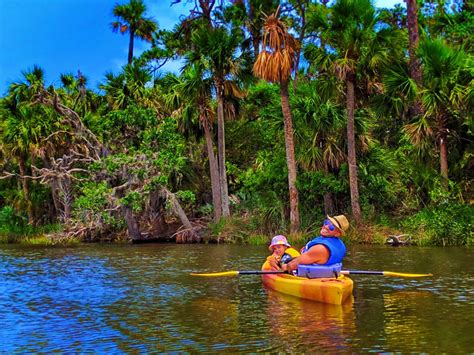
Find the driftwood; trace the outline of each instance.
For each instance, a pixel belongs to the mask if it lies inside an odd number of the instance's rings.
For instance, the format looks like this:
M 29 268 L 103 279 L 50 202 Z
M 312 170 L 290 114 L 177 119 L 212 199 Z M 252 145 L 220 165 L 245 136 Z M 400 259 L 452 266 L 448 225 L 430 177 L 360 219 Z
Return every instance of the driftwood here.
M 163 188 L 164 192 L 165 192 L 167 197 L 172 201 L 173 206 L 173 210 L 178 216 L 184 228 L 177 233 L 176 238 L 177 243 L 191 242 L 191 243 L 200 241 L 200 237 L 197 234 L 188 218 L 175 195 L 165 188 Z
M 390 235 L 386 240 L 386 244 L 393 245 L 391 246 L 396 246 L 409 245 L 411 242 L 411 236 L 407 234 L 402 234 L 400 235 Z

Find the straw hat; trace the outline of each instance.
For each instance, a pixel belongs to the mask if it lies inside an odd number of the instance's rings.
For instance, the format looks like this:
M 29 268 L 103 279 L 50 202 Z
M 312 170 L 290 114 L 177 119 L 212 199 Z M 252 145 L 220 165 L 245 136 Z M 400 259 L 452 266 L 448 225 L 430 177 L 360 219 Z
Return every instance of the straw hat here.
M 270 245 L 269 246 L 269 250 L 272 251 L 272 247 L 276 245 L 284 245 L 288 247 L 292 247 L 291 246 L 288 242 L 285 236 L 281 235 L 278 235 L 273 237 Z
M 345 216 L 346 215 L 340 215 L 332 217 L 328 216 L 327 217 L 336 228 L 341 231 L 341 232 L 343 236 L 349 227 L 349 222 Z

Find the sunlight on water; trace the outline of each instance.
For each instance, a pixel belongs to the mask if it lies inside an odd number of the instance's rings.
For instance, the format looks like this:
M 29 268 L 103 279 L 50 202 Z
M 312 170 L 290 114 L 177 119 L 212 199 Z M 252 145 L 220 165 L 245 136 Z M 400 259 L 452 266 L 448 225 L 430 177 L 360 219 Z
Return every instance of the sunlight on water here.
M 341 306 L 328 305 L 287 296 L 264 288 L 259 276 L 222 277 L 205 279 L 189 276 L 192 271 L 206 272 L 259 269 L 267 253 L 266 247 L 223 245 L 169 245 L 130 246 L 86 245 L 63 249 L 16 246 L 0 246 L 0 352 L 181 352 L 381 352 L 469 353 L 474 351 L 470 338 L 474 307 L 474 274 L 472 266 L 473 250 L 457 248 L 394 248 L 382 246 L 350 246 L 345 269 L 388 270 L 403 272 L 433 272 L 433 278 L 413 279 L 372 276 L 354 276 L 354 301 Z

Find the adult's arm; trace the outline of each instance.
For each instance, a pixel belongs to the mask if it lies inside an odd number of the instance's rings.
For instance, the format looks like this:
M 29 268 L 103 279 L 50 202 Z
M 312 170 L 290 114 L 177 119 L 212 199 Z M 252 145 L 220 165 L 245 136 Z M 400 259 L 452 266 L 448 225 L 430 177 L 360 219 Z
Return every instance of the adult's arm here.
M 287 265 L 283 265 L 282 269 L 286 271 L 290 271 L 296 270 L 299 264 L 311 264 L 315 263 L 320 264 L 325 264 L 330 257 L 330 253 L 327 247 L 321 244 L 317 244 L 309 249 L 308 251 L 295 258 L 289 263 Z

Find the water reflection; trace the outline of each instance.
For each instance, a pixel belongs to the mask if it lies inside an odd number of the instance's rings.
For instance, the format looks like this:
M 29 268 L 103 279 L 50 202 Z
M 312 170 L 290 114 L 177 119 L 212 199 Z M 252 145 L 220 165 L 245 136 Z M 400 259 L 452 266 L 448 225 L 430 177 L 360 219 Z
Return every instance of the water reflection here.
M 347 302 L 342 305 L 334 305 L 315 302 L 297 298 L 276 292 L 272 290 L 267 290 L 268 300 L 267 311 L 269 322 L 273 336 L 284 344 L 277 350 L 288 352 L 303 351 L 309 347 L 323 351 L 351 351 L 349 340 L 352 336 L 354 332 L 354 315 L 352 302 Z
M 139 246 L 84 245 L 73 248 L 35 248 L 19 246 L 0 246 L 0 353 L 59 352 L 97 352 L 101 353 L 134 352 L 332 352 L 385 352 L 472 353 L 474 349 L 471 336 L 474 313 L 474 273 L 472 265 L 474 249 L 406 248 L 351 246 L 345 267 L 349 269 L 386 270 L 405 272 L 433 272 L 434 278 L 406 279 L 372 276 L 353 276 L 355 302 L 341 306 L 329 305 L 296 298 L 265 289 L 258 276 L 203 279 L 189 276 L 191 271 L 258 270 L 268 251 L 263 247 L 226 245 L 160 245 Z

